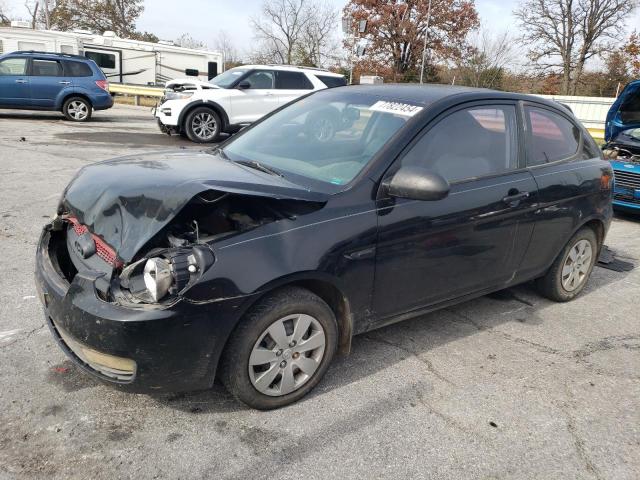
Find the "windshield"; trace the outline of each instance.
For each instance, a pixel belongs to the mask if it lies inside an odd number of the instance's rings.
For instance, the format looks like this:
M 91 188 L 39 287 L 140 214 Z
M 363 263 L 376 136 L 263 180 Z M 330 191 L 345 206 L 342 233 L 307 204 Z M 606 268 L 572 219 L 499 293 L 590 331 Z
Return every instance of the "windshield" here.
M 234 68 L 229 70 L 228 70 L 208 81 L 212 84 L 222 88 L 228 88 L 245 73 L 249 70 L 245 68 Z
M 350 182 L 371 160 L 384 145 L 406 122 L 411 116 L 420 111 L 422 107 L 400 102 L 384 100 L 377 96 L 352 93 L 347 89 L 320 92 L 304 98 L 261 122 L 234 140 L 224 148 L 224 152 L 231 160 L 256 162 L 281 172 L 286 178 L 291 174 L 334 185 L 344 185 Z

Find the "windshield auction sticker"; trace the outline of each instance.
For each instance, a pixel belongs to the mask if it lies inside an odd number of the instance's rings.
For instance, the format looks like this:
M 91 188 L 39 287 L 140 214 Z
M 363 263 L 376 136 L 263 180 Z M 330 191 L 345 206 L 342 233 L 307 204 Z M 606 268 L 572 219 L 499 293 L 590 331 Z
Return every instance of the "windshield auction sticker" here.
M 397 102 L 385 101 L 378 101 L 370 107 L 370 111 L 376 111 L 400 115 L 412 117 L 421 111 L 423 107 L 402 103 Z

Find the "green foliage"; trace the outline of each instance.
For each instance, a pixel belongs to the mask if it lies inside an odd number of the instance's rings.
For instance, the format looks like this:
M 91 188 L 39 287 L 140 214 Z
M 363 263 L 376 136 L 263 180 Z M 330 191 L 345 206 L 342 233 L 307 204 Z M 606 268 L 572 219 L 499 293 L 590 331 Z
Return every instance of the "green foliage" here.
M 146 32 L 137 32 L 136 27 L 136 22 L 144 10 L 143 0 L 58 0 L 50 12 L 50 21 L 51 27 L 64 31 L 69 31 L 75 29 L 87 29 L 99 34 L 109 31 L 115 32 L 119 37 L 136 39 L 148 41 L 159 41 L 154 34 Z

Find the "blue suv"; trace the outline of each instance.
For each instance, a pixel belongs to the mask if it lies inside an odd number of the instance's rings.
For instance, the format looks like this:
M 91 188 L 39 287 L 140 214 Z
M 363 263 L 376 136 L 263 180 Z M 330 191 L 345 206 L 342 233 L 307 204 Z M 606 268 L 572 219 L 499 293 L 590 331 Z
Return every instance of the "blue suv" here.
M 89 120 L 93 110 L 103 110 L 113 107 L 113 100 L 108 90 L 108 82 L 104 74 L 94 61 L 80 56 L 52 53 L 28 51 L 20 51 L 0 56 L 0 108 L 36 110 L 61 111 L 69 121 L 83 122 Z

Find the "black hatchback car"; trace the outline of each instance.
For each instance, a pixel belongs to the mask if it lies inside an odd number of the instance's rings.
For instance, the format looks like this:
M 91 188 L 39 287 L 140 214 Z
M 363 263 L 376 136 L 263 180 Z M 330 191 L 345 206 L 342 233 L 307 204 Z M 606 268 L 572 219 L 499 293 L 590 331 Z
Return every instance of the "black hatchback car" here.
M 90 165 L 80 171 L 64 192 L 55 219 L 44 228 L 37 253 L 37 284 L 51 330 L 63 350 L 84 370 L 106 381 L 132 391 L 192 390 L 210 387 L 217 375 L 238 399 L 260 410 L 279 407 L 300 399 L 321 380 L 336 352 L 348 353 L 353 335 L 533 279 L 544 295 L 559 302 L 573 299 L 586 285 L 612 218 L 612 169 L 590 136 L 565 107 L 536 97 L 454 87 L 388 86 L 341 87 L 313 93 L 275 112 L 217 148 L 200 152 L 178 151 L 132 156 Z

